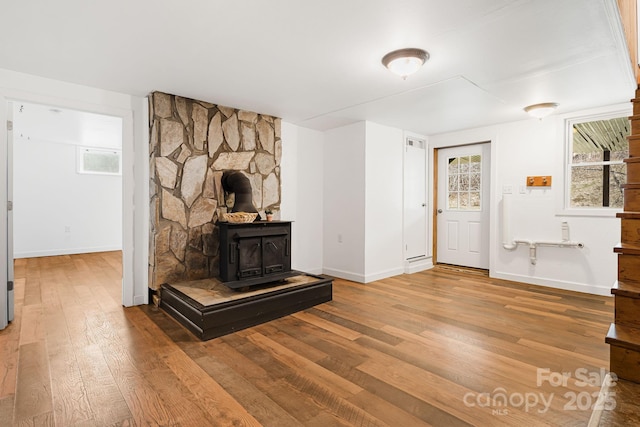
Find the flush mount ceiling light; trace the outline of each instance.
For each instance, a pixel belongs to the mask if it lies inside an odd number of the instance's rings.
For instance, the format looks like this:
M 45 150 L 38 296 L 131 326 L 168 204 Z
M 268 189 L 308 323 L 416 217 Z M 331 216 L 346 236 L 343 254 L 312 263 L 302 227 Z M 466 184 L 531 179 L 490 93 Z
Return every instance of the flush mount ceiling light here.
M 419 70 L 422 65 L 429 59 L 429 53 L 424 50 L 415 48 L 406 48 L 393 51 L 385 55 L 382 59 L 382 64 L 392 72 L 402 77 L 403 79 Z
M 524 111 L 533 117 L 541 119 L 552 113 L 559 105 L 556 103 L 540 103 L 538 104 L 530 105 L 524 108 Z

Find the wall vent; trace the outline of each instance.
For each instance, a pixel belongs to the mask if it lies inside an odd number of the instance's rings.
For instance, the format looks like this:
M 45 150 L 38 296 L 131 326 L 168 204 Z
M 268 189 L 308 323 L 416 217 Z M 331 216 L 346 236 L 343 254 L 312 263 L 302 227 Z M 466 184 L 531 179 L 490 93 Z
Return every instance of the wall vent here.
M 420 149 L 425 149 L 426 144 L 424 140 L 415 139 L 411 138 L 407 138 L 406 141 L 406 145 L 409 146 Z

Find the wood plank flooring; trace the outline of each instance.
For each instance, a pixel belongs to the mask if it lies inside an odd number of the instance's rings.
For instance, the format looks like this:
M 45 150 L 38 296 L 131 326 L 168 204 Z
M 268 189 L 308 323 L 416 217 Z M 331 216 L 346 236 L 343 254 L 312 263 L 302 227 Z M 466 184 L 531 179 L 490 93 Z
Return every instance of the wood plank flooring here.
M 333 301 L 280 319 L 206 342 L 199 341 L 164 312 L 152 306 L 122 308 L 120 252 L 16 260 L 16 318 L 0 335 L 0 425 L 111 426 L 153 425 L 172 426 L 486 426 L 587 425 L 600 385 L 584 384 L 608 368 L 608 348 L 603 339 L 613 315 L 613 299 L 437 270 L 400 276 L 364 285 L 336 279 Z

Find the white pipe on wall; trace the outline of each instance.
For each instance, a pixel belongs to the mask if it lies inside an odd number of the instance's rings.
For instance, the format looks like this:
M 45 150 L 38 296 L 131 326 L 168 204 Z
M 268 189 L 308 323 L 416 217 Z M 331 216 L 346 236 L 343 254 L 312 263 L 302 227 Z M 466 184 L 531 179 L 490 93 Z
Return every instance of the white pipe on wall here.
M 537 262 L 537 246 L 543 246 L 565 248 L 584 248 L 584 243 L 569 241 L 569 232 L 568 225 L 566 221 L 562 223 L 562 241 L 538 241 L 519 239 L 512 240 L 510 234 L 510 224 L 511 198 L 503 194 L 502 215 L 503 225 L 502 229 L 503 239 L 503 248 L 510 251 L 515 250 L 520 244 L 529 246 L 529 251 L 530 263 L 534 266 Z
M 567 241 L 558 242 L 556 241 L 543 241 L 521 240 L 514 240 L 513 244 L 509 246 L 507 245 L 503 245 L 504 248 L 508 250 L 514 250 L 519 244 L 528 245 L 529 247 L 529 255 L 531 264 L 534 265 L 537 263 L 537 246 L 543 246 L 565 248 L 582 248 L 584 247 L 583 243 Z
M 510 219 L 509 215 L 511 210 L 511 198 L 506 195 L 503 195 L 502 204 L 502 229 L 503 247 L 508 250 L 514 250 L 517 246 L 517 244 L 511 240 L 510 229 Z

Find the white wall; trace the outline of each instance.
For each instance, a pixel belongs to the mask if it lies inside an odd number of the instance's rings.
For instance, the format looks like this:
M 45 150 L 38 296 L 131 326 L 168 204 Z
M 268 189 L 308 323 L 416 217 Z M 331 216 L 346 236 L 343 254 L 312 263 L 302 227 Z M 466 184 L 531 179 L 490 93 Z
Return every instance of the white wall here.
M 148 133 L 144 98 L 40 77 L 8 70 L 0 69 L 0 121 L 4 122 L 7 118 L 6 101 L 11 100 L 25 101 L 117 116 L 123 118 L 123 288 L 123 302 L 125 306 L 148 303 L 147 261 L 144 257 L 148 247 L 148 156 L 148 145 L 145 140 Z M 4 285 L 0 284 L 0 329 L 3 325 L 3 304 Z M 6 186 L 0 178 L 0 203 L 7 203 Z M 4 151 L 0 160 L 0 177 L 6 174 Z M 6 132 L 0 132 L 0 145 L 6 146 Z M 6 212 L 0 209 L 0 223 L 6 223 Z M 0 275 L 6 274 L 6 265 L 2 262 L 0 266 Z M 0 258 L 5 259 L 4 250 L 0 248 Z M 5 242 L 6 234 L 0 232 L 0 238 Z M 134 182 L 134 156 L 137 167 Z
M 314 254 L 319 252 L 318 246 L 312 243 L 322 234 L 323 270 L 326 274 L 366 283 L 380 278 L 402 273 L 402 200 L 403 134 L 400 130 L 368 122 L 362 122 L 321 133 L 283 123 L 283 217 L 292 215 L 295 221 L 304 221 L 296 235 L 298 269 L 316 272 L 315 255 L 304 253 L 307 248 Z M 564 121 L 562 117 L 550 117 L 542 121 L 528 120 L 429 137 L 430 148 L 488 141 L 492 141 L 491 202 L 491 276 L 500 278 L 579 291 L 606 294 L 615 280 L 617 259 L 612 249 L 620 237 L 619 220 L 612 214 L 606 217 L 568 216 L 558 208 L 558 200 L 563 197 Z M 572 239 L 586 244 L 584 249 L 538 247 L 536 266 L 530 265 L 528 248 L 521 247 L 511 252 L 502 248 L 501 200 L 503 185 L 509 185 L 514 189 L 511 231 L 516 238 L 543 240 L 561 240 L 561 222 L 568 221 Z M 518 194 L 528 175 L 551 175 L 554 181 L 551 189 L 526 190 L 524 194 Z M 309 209 L 319 199 L 302 190 L 302 186 L 316 188 L 319 195 L 324 193 L 322 209 Z M 323 221 L 322 228 L 313 228 L 318 221 Z M 322 210 L 323 218 L 316 216 Z M 308 209 L 303 215 L 300 209 Z
M 617 258 L 613 251 L 620 238 L 620 222 L 612 211 L 606 216 L 571 215 L 561 208 L 564 195 L 564 169 L 565 147 L 564 117 L 551 116 L 542 120 L 533 119 L 433 136 L 429 140 L 430 147 L 442 147 L 490 140 L 492 145 L 491 246 L 491 262 L 490 273 L 492 277 L 577 291 L 608 295 L 617 275 Z M 539 247 L 537 251 L 537 261 L 535 265 L 530 264 L 528 247 L 520 246 L 515 251 L 507 251 L 502 246 L 502 190 L 505 185 L 513 188 L 509 227 L 513 238 L 533 240 L 561 240 L 561 222 L 566 221 L 569 225 L 571 239 L 585 244 L 584 249 Z M 521 195 L 520 187 L 526 184 L 526 176 L 552 175 L 552 187 L 548 188 L 525 189 Z M 594 111 L 572 113 L 572 117 L 589 114 Z M 619 105 L 597 111 L 621 109 Z
M 122 249 L 122 176 L 80 174 L 76 173 L 76 145 L 14 138 L 14 257 L 19 258 L 118 250 Z
M 324 247 L 323 246 L 324 273 L 343 278 L 360 282 L 365 282 L 365 139 L 366 135 L 365 122 L 359 122 L 354 124 L 330 130 L 325 133 L 323 181 L 324 194 L 323 217 Z
M 365 282 L 368 282 L 400 274 L 404 272 L 403 244 L 403 130 L 385 126 L 366 121 L 365 172 Z
M 281 219 L 293 221 L 292 228 L 292 268 L 305 272 L 318 274 L 322 273 L 323 259 L 323 199 L 324 133 L 284 122 L 282 122 L 282 134 L 281 189 L 282 193 L 281 208 Z
M 330 275 L 364 283 L 403 273 L 404 269 L 403 249 L 403 131 L 369 122 L 360 122 L 325 132 L 324 172 L 324 272 Z

